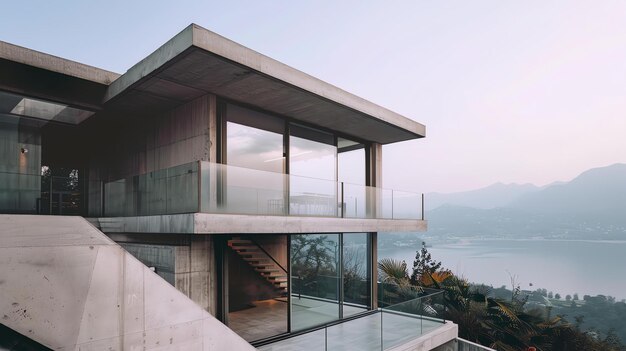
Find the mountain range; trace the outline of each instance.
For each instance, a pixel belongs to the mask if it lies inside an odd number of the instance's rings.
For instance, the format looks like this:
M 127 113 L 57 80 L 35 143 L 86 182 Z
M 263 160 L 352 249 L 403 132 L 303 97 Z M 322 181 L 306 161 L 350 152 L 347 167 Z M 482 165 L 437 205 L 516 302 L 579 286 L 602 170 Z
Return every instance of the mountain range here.
M 454 236 L 523 237 L 565 238 L 584 239 L 591 237 L 595 239 L 626 239 L 626 164 L 615 164 L 610 166 L 587 170 L 569 182 L 560 182 L 541 187 L 530 184 L 507 184 L 497 183 L 487 187 L 471 191 L 447 194 L 431 193 L 426 195 L 426 212 L 431 234 Z

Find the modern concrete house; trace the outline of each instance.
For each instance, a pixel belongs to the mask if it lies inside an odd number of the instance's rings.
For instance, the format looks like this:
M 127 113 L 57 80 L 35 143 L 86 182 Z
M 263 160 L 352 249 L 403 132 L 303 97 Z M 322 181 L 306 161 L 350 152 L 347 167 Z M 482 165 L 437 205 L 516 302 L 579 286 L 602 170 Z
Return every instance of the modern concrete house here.
M 101 350 L 173 349 L 180 350 L 243 350 L 255 347 L 264 350 L 406 350 L 455 349 L 456 325 L 440 319 L 441 295 L 433 294 L 399 302 L 378 278 L 377 241 L 384 233 L 426 231 L 421 194 L 382 188 L 382 145 L 425 137 L 425 126 L 342 90 L 195 25 L 191 25 L 121 75 L 0 41 L 0 294 L 1 334 L 6 348 Z

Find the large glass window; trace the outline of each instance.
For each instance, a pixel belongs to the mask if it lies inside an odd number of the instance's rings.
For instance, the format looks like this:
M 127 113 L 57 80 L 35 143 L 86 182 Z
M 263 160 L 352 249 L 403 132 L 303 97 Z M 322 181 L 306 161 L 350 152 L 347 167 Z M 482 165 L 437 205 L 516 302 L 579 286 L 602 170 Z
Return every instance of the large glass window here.
M 342 256 L 343 266 L 343 297 L 344 301 L 343 306 L 343 317 L 347 317 L 367 310 L 370 303 L 371 262 L 369 241 L 367 233 L 347 233 L 343 235 L 343 252 Z
M 287 267 L 287 235 L 255 235 L 245 236 L 232 236 L 228 243 L 229 249 L 225 252 L 228 268 L 228 326 L 247 341 L 253 341 L 288 332 L 288 293 L 289 289 Z
M 289 145 L 290 157 L 289 164 L 290 174 L 301 176 L 335 181 L 337 178 L 336 170 L 337 152 L 333 135 L 315 129 L 293 124 L 290 127 L 290 138 Z
M 298 177 L 290 177 L 289 199 L 290 199 L 289 213 L 293 215 L 320 216 L 337 216 L 338 211 L 336 174 L 337 168 L 337 151 L 333 135 L 307 127 L 291 124 L 290 129 L 289 152 L 289 173 Z
M 291 299 L 291 330 L 296 331 L 340 319 L 340 266 L 339 262 L 340 248 L 340 234 L 305 234 L 305 235 L 291 235 L 291 280 L 292 284 Z
M 226 108 L 227 124 L 226 129 L 227 141 L 226 156 L 227 164 L 236 166 L 280 173 L 284 173 L 285 163 L 283 145 L 284 123 L 281 119 L 259 112 L 229 104 Z
M 366 185 L 366 180 L 365 146 L 363 144 L 344 138 L 338 138 L 337 144 L 338 156 L 338 181 L 358 185 Z
M 369 237 L 367 233 L 352 233 L 348 234 L 311 234 L 291 235 L 291 242 L 291 331 L 296 331 L 330 322 L 368 310 L 370 306 L 371 272 L 371 262 L 369 243 Z

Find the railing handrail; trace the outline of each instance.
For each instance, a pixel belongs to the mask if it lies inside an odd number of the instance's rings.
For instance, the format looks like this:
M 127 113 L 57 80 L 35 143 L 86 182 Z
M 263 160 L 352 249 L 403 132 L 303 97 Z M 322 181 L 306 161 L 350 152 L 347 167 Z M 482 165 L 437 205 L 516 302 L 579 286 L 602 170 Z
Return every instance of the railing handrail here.
M 247 239 L 249 240 L 256 246 L 267 256 L 280 268 L 282 269 L 284 273 L 288 275 L 288 271 L 270 254 L 257 242 L 253 239 Z
M 431 298 L 437 295 L 441 295 L 445 293 L 445 291 L 444 290 L 441 290 L 434 292 L 421 296 L 414 298 L 401 302 L 395 304 L 379 308 L 382 310 L 389 309 L 406 303 L 410 303 L 423 299 Z

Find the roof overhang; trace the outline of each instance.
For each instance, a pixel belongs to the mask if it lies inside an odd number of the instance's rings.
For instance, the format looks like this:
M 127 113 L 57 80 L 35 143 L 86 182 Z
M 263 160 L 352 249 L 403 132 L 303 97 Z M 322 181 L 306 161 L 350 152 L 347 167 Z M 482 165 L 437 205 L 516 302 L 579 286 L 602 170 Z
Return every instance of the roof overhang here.
M 105 107 L 136 113 L 144 113 L 161 110 L 175 106 L 209 93 L 250 105 L 294 119 L 356 137 L 363 140 L 386 144 L 425 136 L 425 126 L 412 120 L 338 88 L 245 47 L 196 25 L 192 24 L 109 85 L 104 98 Z
M 4 42 L 0 41 L 0 90 L 60 103 L 70 106 L 89 109 L 95 111 L 101 109 L 104 95 L 109 84 L 118 78 L 118 74 L 76 62 Z

